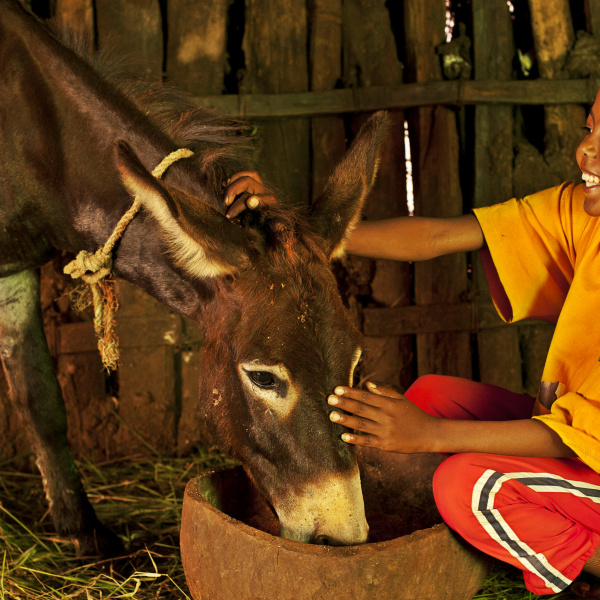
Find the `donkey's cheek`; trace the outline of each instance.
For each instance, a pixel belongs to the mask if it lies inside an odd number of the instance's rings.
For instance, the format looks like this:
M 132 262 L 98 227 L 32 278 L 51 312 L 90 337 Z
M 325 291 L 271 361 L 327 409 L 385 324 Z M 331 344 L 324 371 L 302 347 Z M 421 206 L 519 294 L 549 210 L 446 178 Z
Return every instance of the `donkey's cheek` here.
M 287 388 L 286 394 L 282 396 L 277 390 L 269 390 L 253 389 L 253 396 L 269 411 L 273 414 L 280 420 L 287 418 L 293 411 L 297 404 L 300 397 L 299 389 L 293 384 L 289 384 Z

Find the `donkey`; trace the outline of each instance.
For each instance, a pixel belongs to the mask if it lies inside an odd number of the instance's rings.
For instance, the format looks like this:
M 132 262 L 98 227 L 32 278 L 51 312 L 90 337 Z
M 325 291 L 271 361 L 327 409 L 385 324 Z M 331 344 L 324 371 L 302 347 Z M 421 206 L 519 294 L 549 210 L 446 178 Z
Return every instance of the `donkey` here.
M 148 91 L 124 93 L 107 74 L 101 75 L 15 0 L 0 0 L 0 355 L 11 395 L 30 437 L 58 533 L 73 537 L 83 555 L 109 555 L 120 551 L 119 539 L 99 522 L 85 494 L 66 437 L 66 411 L 43 333 L 39 296 L 39 268 L 57 252 L 93 251 L 103 245 L 135 196 L 143 205 L 114 248 L 112 272 L 198 323 L 206 340 L 202 353 L 199 409 L 218 445 L 241 463 L 276 511 L 284 538 L 317 543 L 350 544 L 366 542 L 368 530 L 354 451 L 339 439 L 342 428 L 329 420 L 326 396 L 337 383 L 350 381 L 361 352 L 361 340 L 340 299 L 330 267 L 331 258 L 339 255 L 375 178 L 380 147 L 387 127 L 387 116 L 379 112 L 367 122 L 314 205 L 305 212 L 270 205 L 228 220 L 223 199 L 223 183 L 237 167 L 244 130 L 239 124 L 179 103 L 165 108 L 162 96 L 154 104 Z M 149 172 L 166 156 L 182 145 L 196 154 L 172 165 L 161 182 Z

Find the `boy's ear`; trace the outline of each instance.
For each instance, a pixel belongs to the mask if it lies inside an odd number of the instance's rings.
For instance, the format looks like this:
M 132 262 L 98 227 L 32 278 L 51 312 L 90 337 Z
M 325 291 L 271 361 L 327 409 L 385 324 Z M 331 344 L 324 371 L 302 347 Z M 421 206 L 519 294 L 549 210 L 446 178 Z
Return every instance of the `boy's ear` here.
M 119 140 L 116 144 L 116 163 L 124 185 L 131 195 L 140 200 L 143 206 L 158 222 L 161 234 L 177 264 L 192 275 L 201 278 L 209 278 L 233 274 L 247 265 L 248 261 L 246 240 L 241 229 L 224 216 L 203 202 L 176 190 L 170 193 L 159 180 L 149 173 L 126 142 Z
M 327 253 L 332 259 L 343 255 L 346 240 L 359 220 L 363 204 L 374 183 L 378 169 L 381 147 L 389 129 L 391 120 L 387 112 L 381 111 L 371 116 L 368 121 L 364 123 L 346 155 L 336 167 L 329 179 L 322 194 L 318 197 L 312 207 L 310 217 L 311 228 L 325 240 Z

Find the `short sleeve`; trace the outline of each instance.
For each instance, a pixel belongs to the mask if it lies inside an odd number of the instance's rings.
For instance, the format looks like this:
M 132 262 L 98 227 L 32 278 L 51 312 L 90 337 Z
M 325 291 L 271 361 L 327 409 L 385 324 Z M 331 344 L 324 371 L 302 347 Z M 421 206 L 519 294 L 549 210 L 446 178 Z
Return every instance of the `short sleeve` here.
M 573 222 L 573 184 L 564 184 L 521 199 L 512 199 L 507 202 L 473 210 L 485 237 L 486 249 L 481 251 L 481 256 L 493 300 L 502 318 L 508 322 L 517 321 L 524 318 L 534 318 L 556 323 L 574 275 L 575 249 L 577 230 Z
M 600 401 L 583 397 L 579 394 L 571 392 L 559 398 L 555 401 L 549 414 L 532 417 L 543 422 L 557 433 L 565 444 L 569 447 L 591 468 L 600 473 Z

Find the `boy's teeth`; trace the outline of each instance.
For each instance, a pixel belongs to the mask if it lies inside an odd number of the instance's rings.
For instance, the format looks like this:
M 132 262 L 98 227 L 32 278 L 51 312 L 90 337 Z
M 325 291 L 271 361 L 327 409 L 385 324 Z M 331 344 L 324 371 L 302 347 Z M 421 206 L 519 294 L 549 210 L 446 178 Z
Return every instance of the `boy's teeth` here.
M 593 184 L 600 184 L 600 177 L 591 174 L 583 173 L 582 174 L 582 180 L 583 180 L 588 183 Z

